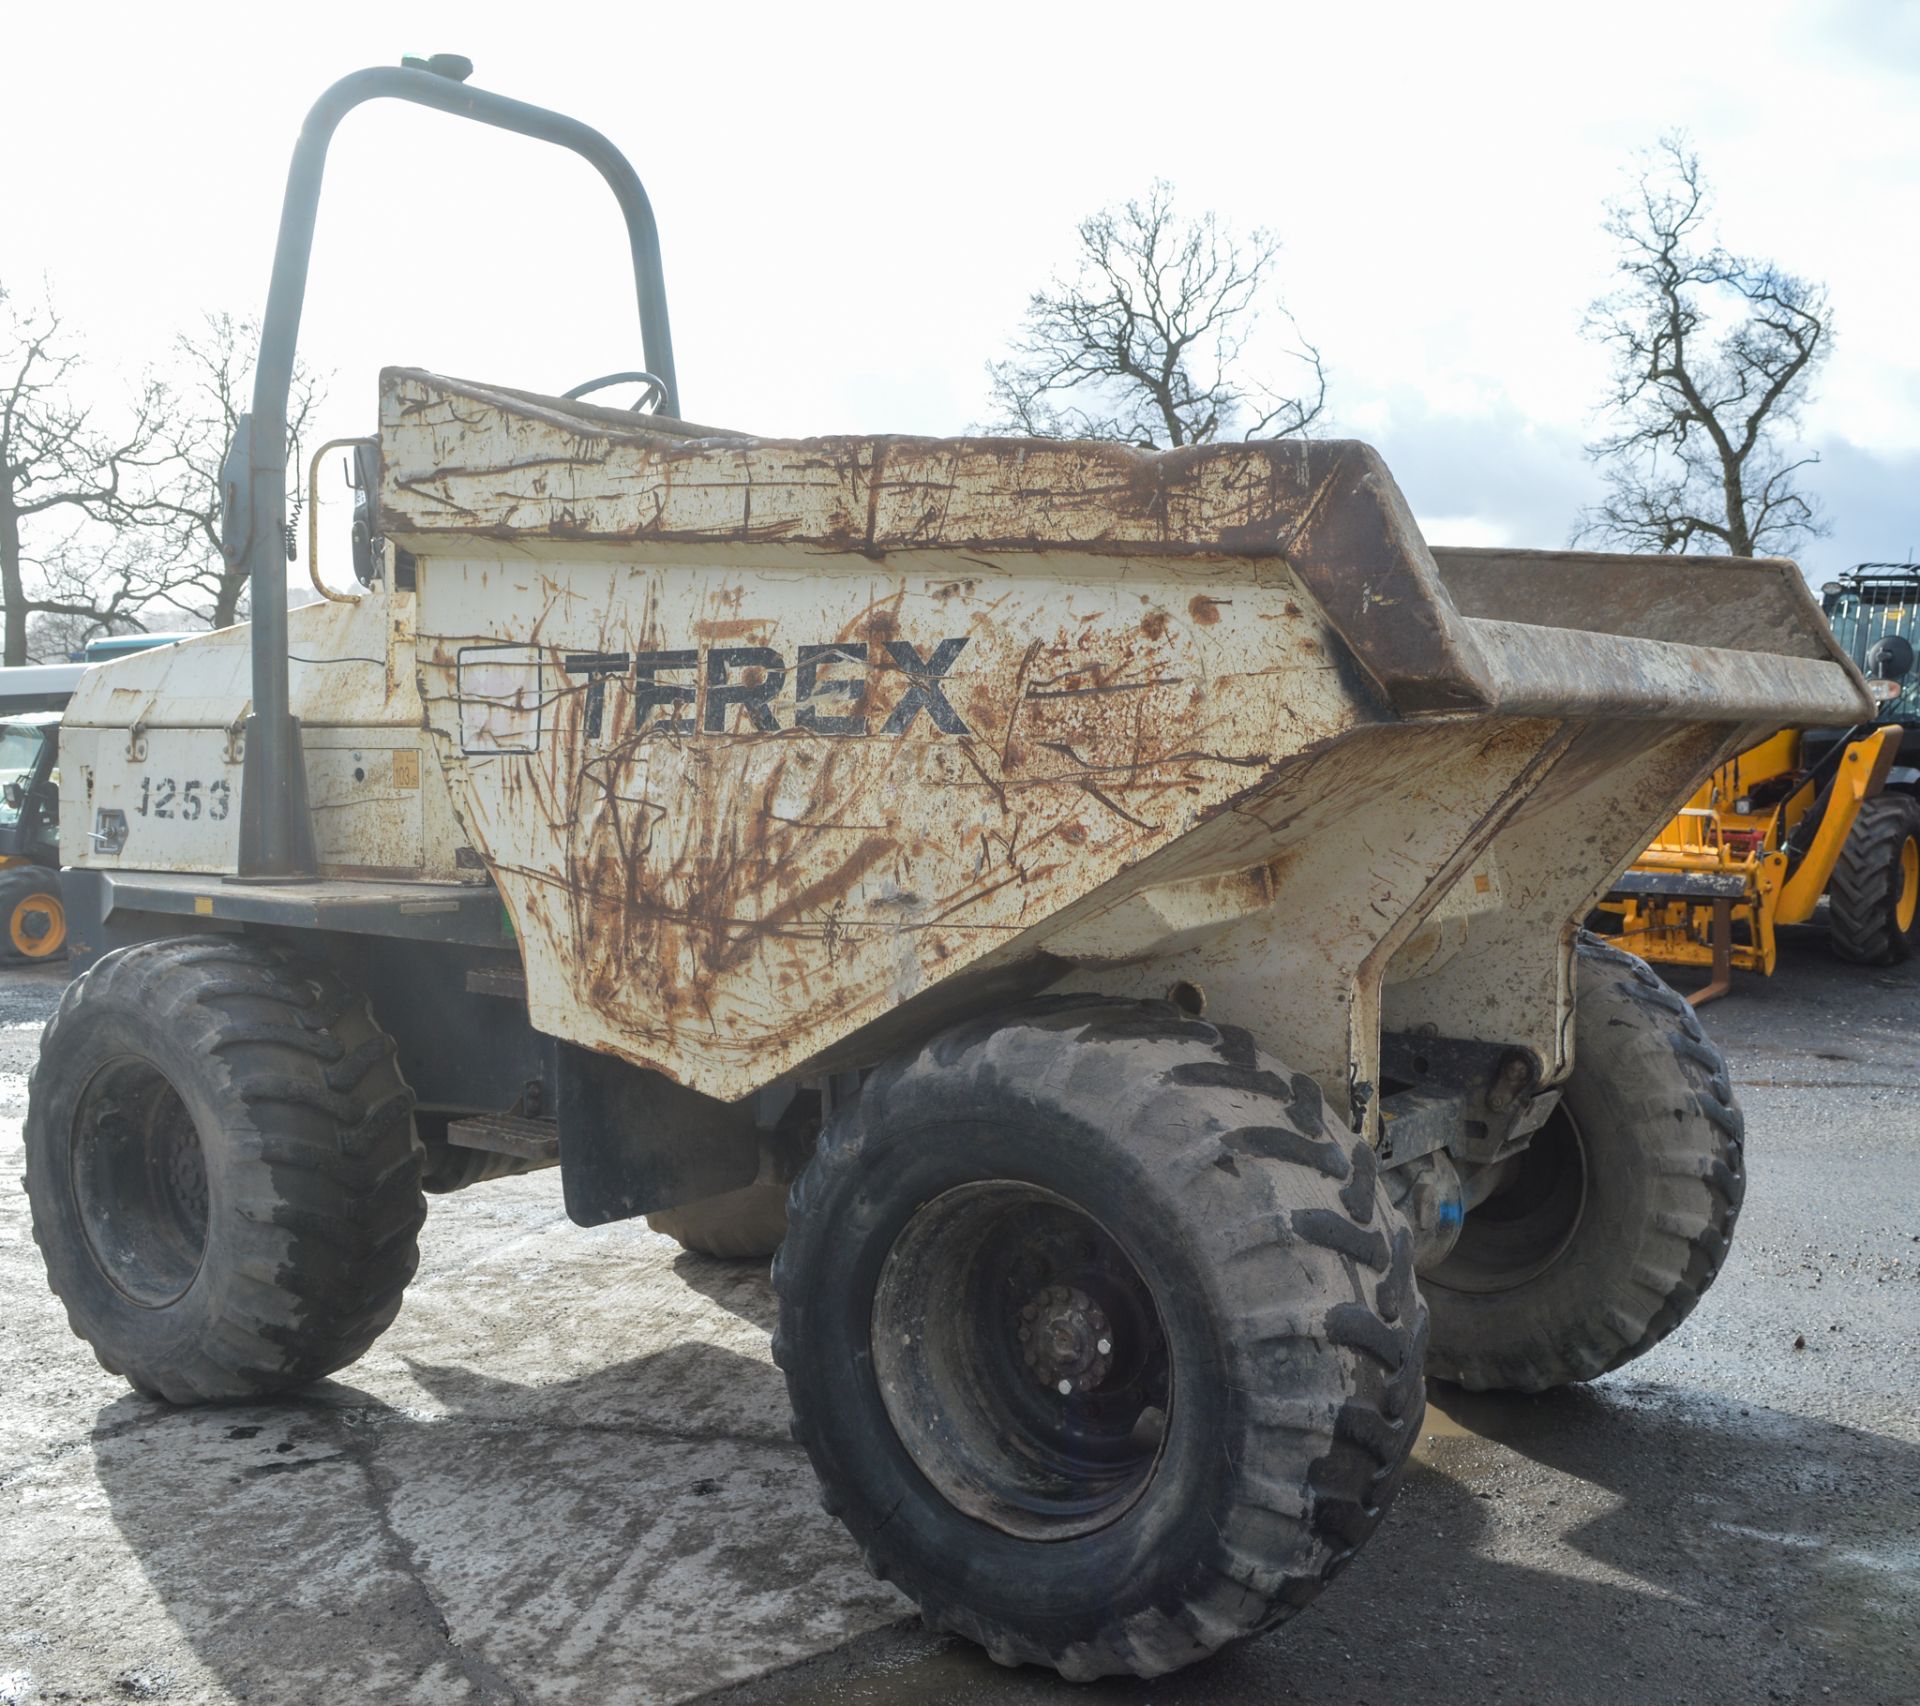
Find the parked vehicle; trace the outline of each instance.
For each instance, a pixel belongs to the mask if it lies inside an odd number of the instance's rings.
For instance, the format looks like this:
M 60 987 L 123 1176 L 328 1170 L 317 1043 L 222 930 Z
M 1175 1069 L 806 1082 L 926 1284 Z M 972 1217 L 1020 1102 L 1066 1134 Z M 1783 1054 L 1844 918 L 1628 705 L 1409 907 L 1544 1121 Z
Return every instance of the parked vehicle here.
M 33 711 L 56 711 L 64 709 L 83 678 L 86 665 L 69 661 L 63 664 L 18 666 L 0 669 L 0 716 Z
M 0 964 L 59 959 L 66 951 L 67 932 L 59 878 L 59 735 L 63 712 L 91 663 L 169 644 L 187 636 L 171 634 L 142 634 L 95 640 L 67 664 L 17 666 L 0 670 Z
M 61 713 L 56 710 L 32 710 L 0 715 L 0 962 L 45 961 L 65 953 L 66 925 L 60 887 L 58 735 Z
M 1858 722 L 1871 708 L 1797 575 L 1779 565 L 1429 550 L 1380 458 L 1354 442 L 1227 443 L 1156 455 L 1107 444 L 853 436 L 787 442 L 683 420 L 652 213 L 631 166 L 584 125 L 468 86 L 452 59 L 349 76 L 315 106 L 294 157 L 252 408 L 229 470 L 231 555 L 252 565 L 252 623 L 100 667 L 77 692 L 63 731 L 67 903 L 83 971 L 46 1032 L 25 1124 L 34 1231 L 75 1330 L 138 1389 L 174 1403 L 263 1398 L 352 1363 L 399 1310 L 428 1193 L 555 1163 L 577 1223 L 677 1212 L 705 1239 L 778 1245 L 776 1357 L 827 1508 L 936 1626 L 1071 1677 L 1168 1671 L 1290 1616 L 1341 1571 L 1383 1516 L 1420 1425 L 1427 1374 L 1533 1391 L 1615 1368 L 1674 1329 L 1720 1270 L 1744 1190 L 1740 1117 L 1720 1054 L 1646 964 L 1575 932 L 1620 867 L 1717 761 L 1783 722 Z M 555 397 L 400 368 L 382 373 L 351 587 L 289 613 L 283 560 L 285 403 L 326 142 L 346 112 L 397 97 L 568 147 L 596 164 L 626 216 L 645 362 Z M 581 400 L 617 379 L 642 385 L 654 413 Z M 769 1233 L 765 1186 L 793 1184 Z
M 94 663 L 105 662 L 137 652 L 175 643 L 193 636 L 189 631 L 172 632 L 140 632 L 96 637 L 68 656 L 73 662 Z
M 1779 926 L 1808 923 L 1824 900 L 1829 942 L 1841 959 L 1881 967 L 1907 960 L 1920 945 L 1920 677 L 1914 670 L 1914 637 L 1920 621 L 1920 566 L 1866 563 L 1823 589 L 1822 606 L 1840 646 L 1865 673 L 1877 707 L 1873 719 L 1848 728 L 1795 726 L 1775 732 L 1721 764 L 1624 874 L 1600 909 L 1596 924 L 1619 943 L 1657 963 L 1710 967 L 1710 981 L 1690 998 L 1696 1005 L 1725 993 L 1736 970 L 1773 974 Z

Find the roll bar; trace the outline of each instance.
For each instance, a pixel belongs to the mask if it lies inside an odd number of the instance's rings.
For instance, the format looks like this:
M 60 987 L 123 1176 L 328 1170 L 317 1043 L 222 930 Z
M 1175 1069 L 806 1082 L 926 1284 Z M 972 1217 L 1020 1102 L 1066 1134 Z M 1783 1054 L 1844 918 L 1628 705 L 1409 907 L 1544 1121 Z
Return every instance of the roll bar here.
M 313 875 L 315 862 L 298 725 L 290 714 L 285 563 L 287 410 L 326 156 L 335 130 L 347 113 L 371 99 L 399 99 L 567 148 L 592 164 L 613 191 L 627 225 L 646 368 L 662 387 L 662 413 L 681 413 L 656 223 L 642 182 L 616 146 L 600 132 L 563 115 L 464 84 L 472 63 L 454 55 L 352 72 L 325 90 L 306 116 L 290 165 L 258 357 L 251 411 L 240 418 L 222 476 L 223 553 L 230 564 L 247 566 L 251 593 L 252 708 L 244 747 L 238 875 L 242 880 L 283 880 Z

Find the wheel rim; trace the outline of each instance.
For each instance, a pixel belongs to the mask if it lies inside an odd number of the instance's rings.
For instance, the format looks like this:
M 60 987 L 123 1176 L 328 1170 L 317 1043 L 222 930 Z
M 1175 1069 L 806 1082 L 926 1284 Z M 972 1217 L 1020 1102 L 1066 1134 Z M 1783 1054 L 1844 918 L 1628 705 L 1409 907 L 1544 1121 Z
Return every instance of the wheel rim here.
M 1902 934 L 1910 933 L 1914 927 L 1916 916 L 1920 911 L 1920 843 L 1911 835 L 1902 842 L 1899 863 L 1900 884 L 1895 913 L 1897 927 Z
M 192 1285 L 204 1257 L 208 1235 L 207 1170 L 198 1131 L 179 1093 L 152 1062 L 128 1055 L 104 1064 L 89 1080 L 76 1107 L 72 1131 L 72 1175 L 74 1194 L 87 1242 L 102 1273 L 129 1301 L 146 1308 L 161 1308 L 182 1296 Z
M 48 892 L 35 892 L 24 897 L 15 907 L 9 919 L 9 935 L 14 951 L 27 958 L 46 958 L 58 952 L 65 939 L 64 909 L 59 896 Z
M 1457 1243 L 1443 1262 L 1422 1275 L 1423 1281 L 1463 1292 L 1492 1293 L 1514 1290 L 1538 1278 L 1564 1256 L 1583 1221 L 1587 1205 L 1588 1170 L 1586 1148 L 1576 1123 L 1561 1103 L 1519 1157 L 1506 1164 L 1510 1175 L 1494 1192 L 1467 1213 Z
M 902 1444 L 924 1477 L 952 1506 L 1017 1538 L 1057 1540 L 1093 1532 L 1118 1520 L 1140 1497 L 1158 1467 L 1173 1413 L 1172 1369 L 1160 1313 L 1138 1269 L 1101 1224 L 1052 1192 L 1011 1180 L 958 1186 L 922 1206 L 898 1236 L 883 1265 L 871 1316 L 874 1368 L 885 1409 Z

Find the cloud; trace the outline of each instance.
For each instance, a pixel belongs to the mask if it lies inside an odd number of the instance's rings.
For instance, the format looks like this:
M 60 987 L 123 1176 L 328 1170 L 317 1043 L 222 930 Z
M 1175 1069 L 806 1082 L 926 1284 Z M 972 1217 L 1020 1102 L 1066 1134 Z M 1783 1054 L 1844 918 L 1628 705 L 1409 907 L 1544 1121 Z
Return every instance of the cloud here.
M 1530 419 L 1508 400 L 1468 414 L 1434 410 L 1420 396 L 1401 394 L 1353 406 L 1339 429 L 1363 438 L 1380 450 L 1431 543 L 1550 548 L 1565 547 L 1579 512 L 1600 494 L 1598 473 L 1583 453 L 1583 435 L 1572 427 Z M 1823 436 L 1812 445 L 1821 461 L 1806 473 L 1806 486 L 1819 501 L 1832 530 L 1826 538 L 1807 541 L 1797 553 L 1803 572 L 1816 585 L 1858 562 L 1920 560 L 1920 450 L 1879 450 L 1839 436 Z
M 1801 552 L 1802 568 L 1816 584 L 1859 562 L 1920 560 L 1920 450 L 1881 452 L 1842 438 L 1829 438 L 1817 444 L 1821 463 L 1808 474 L 1808 487 L 1819 497 L 1833 529 L 1830 536 L 1807 545 Z
M 1580 510 L 1597 496 L 1598 482 L 1584 456 L 1580 435 L 1570 427 L 1532 420 L 1510 401 L 1499 400 L 1482 410 L 1467 414 L 1435 411 L 1418 395 L 1402 392 L 1358 412 L 1366 419 L 1361 434 L 1381 452 L 1432 543 L 1554 548 L 1565 545 Z

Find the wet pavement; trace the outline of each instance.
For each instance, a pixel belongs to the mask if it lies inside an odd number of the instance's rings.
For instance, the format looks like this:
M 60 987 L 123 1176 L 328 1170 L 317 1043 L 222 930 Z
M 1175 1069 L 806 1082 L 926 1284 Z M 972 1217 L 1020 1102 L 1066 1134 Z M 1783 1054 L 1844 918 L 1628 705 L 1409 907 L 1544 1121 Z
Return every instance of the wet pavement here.
M 1519 1401 L 1436 1390 L 1425 1439 L 1393 1513 L 1350 1572 L 1282 1629 L 1172 1679 L 1074 1688 L 924 1633 L 904 1601 L 866 1576 L 850 1543 L 820 1511 L 767 1351 L 771 1295 L 761 1273 L 689 1257 L 636 1224 L 581 1231 L 564 1221 L 554 1174 L 497 1182 L 432 1204 L 419 1277 L 397 1324 L 366 1359 L 295 1403 L 177 1413 L 139 1399 L 99 1369 L 45 1290 L 20 1194 L 0 1193 L 0 1702 L 664 1702 L 716 1695 L 733 1703 L 1089 1700 L 1399 1702 L 1915 1702 L 1920 1679 L 1920 971 L 1841 968 L 1810 931 L 1790 941 L 1775 981 L 1745 980 L 1704 1015 L 1733 1058 L 1749 1119 L 1749 1193 L 1732 1262 L 1697 1314 L 1652 1354 L 1595 1386 Z M 44 971 L 0 971 L 0 1178 L 17 1176 L 25 1073 L 61 980 Z

